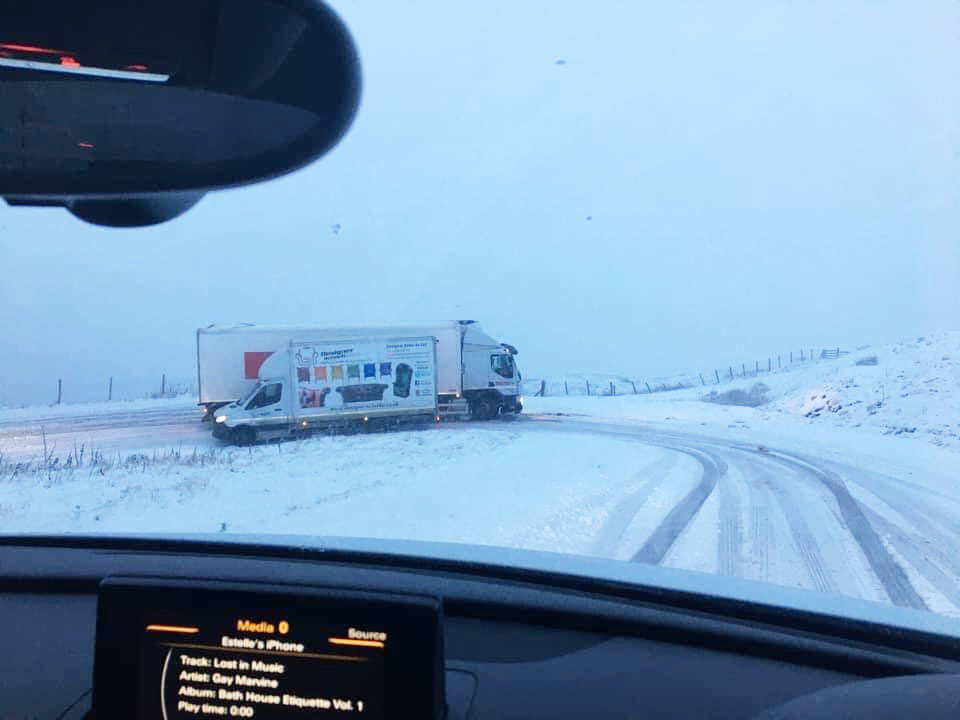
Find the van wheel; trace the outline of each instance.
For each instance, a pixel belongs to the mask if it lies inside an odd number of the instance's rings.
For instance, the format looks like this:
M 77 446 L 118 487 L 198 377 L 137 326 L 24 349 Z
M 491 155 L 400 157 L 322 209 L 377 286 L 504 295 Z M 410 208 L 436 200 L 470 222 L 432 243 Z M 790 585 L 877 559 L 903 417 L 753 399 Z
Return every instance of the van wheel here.
M 244 446 L 252 445 L 256 442 L 257 436 L 256 430 L 248 426 L 240 426 L 234 430 L 234 441 L 237 445 Z
M 485 396 L 476 397 L 470 404 L 472 420 L 490 420 L 496 417 L 499 410 L 499 406 L 492 398 Z

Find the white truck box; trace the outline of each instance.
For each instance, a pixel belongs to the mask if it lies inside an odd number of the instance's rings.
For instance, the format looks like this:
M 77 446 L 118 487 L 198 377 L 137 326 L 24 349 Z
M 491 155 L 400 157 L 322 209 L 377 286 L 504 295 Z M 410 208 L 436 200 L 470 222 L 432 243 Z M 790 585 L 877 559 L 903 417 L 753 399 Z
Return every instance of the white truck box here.
M 291 343 L 332 341 L 360 337 L 434 336 L 437 340 L 437 392 L 443 408 L 451 407 L 454 401 L 467 402 L 476 417 L 489 417 L 501 412 L 518 412 L 521 408 L 519 388 L 520 375 L 515 363 L 516 350 L 484 333 L 477 324 L 470 321 L 445 321 L 447 322 L 387 326 L 379 325 L 336 327 L 238 325 L 234 326 L 211 326 L 197 330 L 197 350 L 199 402 L 209 412 L 247 395 L 257 383 L 260 366 L 278 349 Z

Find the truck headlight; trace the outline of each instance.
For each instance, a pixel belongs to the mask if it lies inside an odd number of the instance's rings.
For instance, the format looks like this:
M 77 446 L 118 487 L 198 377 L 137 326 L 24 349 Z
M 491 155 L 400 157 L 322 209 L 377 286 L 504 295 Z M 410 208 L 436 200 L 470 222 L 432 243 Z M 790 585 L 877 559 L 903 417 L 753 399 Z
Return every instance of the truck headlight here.
M 220 415 L 215 418 L 215 422 L 218 423 L 225 423 L 227 419 L 227 415 Z

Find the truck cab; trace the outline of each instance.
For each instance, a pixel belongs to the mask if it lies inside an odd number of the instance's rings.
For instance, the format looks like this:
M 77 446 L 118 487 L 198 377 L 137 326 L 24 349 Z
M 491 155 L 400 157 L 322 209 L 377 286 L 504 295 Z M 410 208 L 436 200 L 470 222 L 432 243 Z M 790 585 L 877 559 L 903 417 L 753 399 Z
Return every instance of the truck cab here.
M 497 342 L 477 329 L 468 328 L 463 337 L 463 394 L 470 407 L 470 414 L 477 419 L 490 419 L 500 414 L 518 413 L 522 412 L 522 400 L 520 387 L 521 375 L 516 359 L 517 351 L 512 345 Z
M 284 434 L 291 421 L 292 413 L 289 401 L 292 395 L 285 378 L 279 377 L 274 379 L 261 380 L 246 397 L 219 409 L 214 420 L 213 435 L 219 439 L 230 440 L 243 444 L 248 444 L 271 433 Z

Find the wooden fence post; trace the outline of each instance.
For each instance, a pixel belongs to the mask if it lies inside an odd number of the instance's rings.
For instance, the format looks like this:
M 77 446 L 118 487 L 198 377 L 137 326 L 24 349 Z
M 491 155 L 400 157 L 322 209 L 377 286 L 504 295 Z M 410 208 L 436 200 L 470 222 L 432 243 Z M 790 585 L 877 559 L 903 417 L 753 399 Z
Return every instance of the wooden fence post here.
M 782 366 L 781 361 L 781 357 L 782 356 L 778 355 L 778 368 L 779 370 Z
M 745 363 L 742 363 L 742 375 L 744 378 L 746 373 L 745 368 Z
M 758 375 L 759 371 L 759 360 L 755 360 L 755 375 Z
M 804 353 L 803 349 L 801 349 L 800 354 L 800 361 L 803 362 L 804 360 Z
M 716 384 L 719 384 L 720 382 L 719 373 L 717 369 L 715 369 L 715 372 Z
M 645 383 L 648 393 L 652 394 L 652 391 L 648 382 L 645 382 Z
M 569 392 L 568 383 L 566 380 L 564 381 L 565 395 L 569 395 Z
M 772 370 L 772 359 L 770 358 L 768 358 L 768 372 L 771 372 Z
M 589 380 L 586 380 L 586 388 L 587 396 L 590 396 L 590 385 Z
M 793 361 L 793 351 L 791 351 L 790 354 L 790 362 L 792 365 Z
M 610 381 L 610 390 L 611 396 L 615 396 L 616 392 L 615 385 L 613 381 Z
M 634 381 L 630 381 L 632 387 L 633 393 L 634 394 L 636 395 L 637 394 L 636 385 Z
M 732 380 L 734 376 L 732 368 L 732 366 L 730 366 L 729 369 L 729 376 L 731 380 Z
M 539 394 L 541 397 L 545 397 L 546 386 L 546 382 L 545 380 L 541 380 L 541 384 Z
M 166 373 L 162 374 L 161 387 L 161 395 L 165 394 L 165 374 Z
M 112 401 L 112 398 L 113 378 L 112 375 L 109 379 L 108 390 L 108 401 Z
M 60 405 L 62 401 L 62 379 L 58 379 L 57 404 L 55 404 Z
M 698 373 L 699 377 L 700 380 L 702 385 L 705 385 L 705 383 L 702 373 Z

